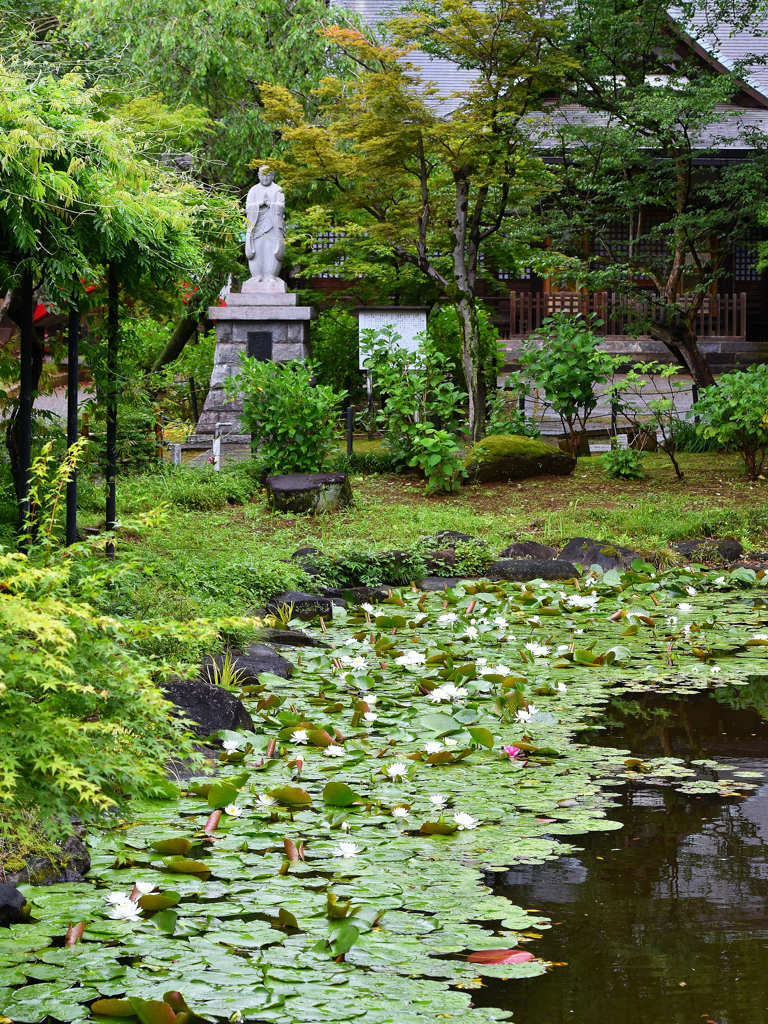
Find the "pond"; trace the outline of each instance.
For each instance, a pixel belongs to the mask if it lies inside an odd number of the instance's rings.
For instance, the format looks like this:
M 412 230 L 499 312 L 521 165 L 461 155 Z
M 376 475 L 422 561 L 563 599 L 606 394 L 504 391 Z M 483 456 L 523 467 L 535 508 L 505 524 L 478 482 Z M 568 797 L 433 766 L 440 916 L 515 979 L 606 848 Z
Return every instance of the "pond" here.
M 579 849 L 546 866 L 520 866 L 492 877 L 495 891 L 523 907 L 536 909 L 556 923 L 536 944 L 537 954 L 560 964 L 542 978 L 491 983 L 474 1001 L 509 1008 L 516 1024 L 561 1024 L 569 1019 L 600 1024 L 674 1024 L 698 1021 L 732 1024 L 768 1020 L 765 968 L 768 945 L 768 785 L 761 785 L 744 798 L 678 793 L 671 784 L 648 786 L 641 779 L 625 786 L 610 817 L 623 822 L 622 831 L 576 838 Z M 596 738 L 600 744 L 628 749 L 637 757 L 680 757 L 686 760 L 714 759 L 732 766 L 729 770 L 711 770 L 713 777 L 733 777 L 736 772 L 763 772 L 768 766 L 768 725 L 754 710 L 729 707 L 723 691 L 671 700 L 655 697 L 633 701 L 618 699 L 611 704 Z

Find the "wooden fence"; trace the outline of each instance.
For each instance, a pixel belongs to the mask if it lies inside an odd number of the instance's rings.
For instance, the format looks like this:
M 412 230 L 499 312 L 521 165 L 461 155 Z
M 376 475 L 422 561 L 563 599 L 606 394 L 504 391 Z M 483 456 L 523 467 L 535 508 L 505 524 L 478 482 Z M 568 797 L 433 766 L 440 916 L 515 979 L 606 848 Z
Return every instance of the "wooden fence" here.
M 627 334 L 628 326 L 639 318 L 647 317 L 650 303 L 628 296 L 604 291 L 587 294 L 568 292 L 510 294 L 510 338 L 524 338 L 540 328 L 543 320 L 555 313 L 582 314 L 595 314 L 605 322 L 602 327 L 595 328 L 595 333 L 604 336 L 621 336 Z M 746 293 L 726 294 L 706 297 L 694 321 L 693 330 L 699 338 L 712 337 L 746 339 Z M 690 297 L 677 295 L 677 301 L 684 304 Z

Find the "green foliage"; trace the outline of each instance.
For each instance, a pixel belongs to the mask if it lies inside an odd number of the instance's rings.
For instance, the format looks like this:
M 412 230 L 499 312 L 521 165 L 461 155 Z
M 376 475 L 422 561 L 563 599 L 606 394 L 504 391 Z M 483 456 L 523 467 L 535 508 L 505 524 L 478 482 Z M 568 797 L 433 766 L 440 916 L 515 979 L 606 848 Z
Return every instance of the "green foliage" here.
M 380 331 L 366 331 L 361 341 L 366 367 L 371 373 L 374 386 L 385 398 L 377 418 L 385 432 L 385 446 L 391 450 L 399 466 L 422 464 L 409 461 L 415 457 L 428 459 L 438 453 L 436 445 L 442 450 L 439 462 L 445 461 L 448 474 L 453 475 L 450 465 L 454 460 L 445 441 L 431 439 L 431 453 L 417 439 L 429 435 L 430 424 L 439 416 L 442 432 L 458 430 L 461 404 L 466 397 L 452 382 L 449 358 L 437 348 L 436 342 L 428 335 L 421 338 L 416 353 L 399 346 L 400 337 L 392 327 Z
M 630 447 L 624 449 L 619 446 L 617 438 L 612 438 L 612 449 L 600 456 L 599 461 L 605 470 L 606 476 L 612 479 L 641 479 L 643 475 L 641 464 L 645 453 Z
M 723 452 L 727 447 L 715 436 L 705 437 L 694 422 L 681 419 L 677 419 L 673 427 L 673 434 L 676 450 L 682 453 L 694 453 Z
M 172 467 L 165 463 L 154 472 L 132 477 L 119 478 L 117 484 L 117 501 L 121 514 L 128 513 L 146 512 L 161 505 L 188 511 L 217 511 L 232 505 L 242 505 L 250 499 L 259 487 L 260 463 L 246 463 L 224 468 L 218 473 L 211 467 Z M 78 507 L 86 511 L 103 513 L 103 490 L 84 477 L 78 483 Z
M 124 806 L 131 797 L 165 795 L 169 789 L 163 771 L 167 757 L 187 754 L 190 748 L 168 715 L 168 707 L 152 684 L 149 662 L 127 651 L 121 642 L 123 632 L 118 622 L 100 617 L 90 603 L 71 597 L 68 567 L 63 562 L 43 568 L 19 554 L 1 554 L 0 575 L 4 597 L 0 617 L 0 800 L 13 808 L 36 807 L 48 826 L 61 828 L 73 813 L 86 820 Z
M 706 438 L 716 438 L 720 444 L 726 444 L 741 453 L 748 479 L 755 480 L 761 470 L 768 446 L 768 364 L 753 364 L 745 371 L 736 371 L 721 375 L 717 384 L 707 388 L 693 410 L 689 411 L 688 416 L 701 415 L 700 433 Z
M 335 307 L 323 311 L 311 327 L 311 336 L 313 364 L 317 380 L 320 384 L 328 385 L 339 391 L 348 388 L 347 377 L 359 384 L 359 363 L 358 322 L 357 317 L 343 309 Z
M 244 410 L 240 418 L 247 430 L 256 435 L 259 448 L 259 458 L 270 473 L 317 472 L 334 444 L 334 431 L 343 394 L 326 385 L 311 385 L 314 372 L 312 364 L 300 362 L 260 362 L 250 357 L 241 357 L 241 373 L 225 382 L 225 389 L 231 398 L 241 392 L 244 396 Z
M 367 474 L 380 474 L 397 472 L 401 465 L 392 450 L 386 447 L 382 447 L 378 445 L 362 451 L 354 447 L 352 456 L 348 456 L 345 452 L 339 451 L 331 454 L 324 464 L 324 470 L 328 471 Z
M 521 348 L 520 361 L 524 369 L 521 374 L 511 375 L 514 387 L 537 387 L 542 390 L 548 404 L 560 417 L 568 431 L 570 454 L 578 459 L 579 445 L 586 430 L 588 417 L 597 405 L 596 384 L 605 384 L 620 363 L 619 359 L 599 350 L 599 338 L 592 330 L 604 323 L 593 315 L 585 317 L 560 313 L 544 320 L 540 330 L 530 335 Z M 525 375 L 530 381 L 524 385 L 521 381 Z
M 541 433 L 537 424 L 520 409 L 516 401 L 512 404 L 508 403 L 508 393 L 502 388 L 490 400 L 491 412 L 488 423 L 488 434 L 493 435 L 508 434 L 538 438 Z
M 463 392 L 467 391 L 467 384 L 462 355 L 462 334 L 456 307 L 452 305 L 440 305 L 427 321 L 427 335 L 435 348 L 449 358 L 452 377 L 458 389 Z M 478 338 L 480 366 L 487 379 L 494 378 L 498 367 L 504 365 L 504 346 L 500 343 L 498 330 L 491 320 L 489 310 L 479 301 L 476 307 L 478 327 Z
M 426 494 L 451 493 L 460 490 L 462 478 L 467 475 L 462 463 L 463 445 L 456 440 L 455 436 L 442 429 L 438 430 L 428 423 L 417 423 L 413 425 L 411 436 L 412 452 L 408 465 L 417 468 L 424 474 L 426 481 Z

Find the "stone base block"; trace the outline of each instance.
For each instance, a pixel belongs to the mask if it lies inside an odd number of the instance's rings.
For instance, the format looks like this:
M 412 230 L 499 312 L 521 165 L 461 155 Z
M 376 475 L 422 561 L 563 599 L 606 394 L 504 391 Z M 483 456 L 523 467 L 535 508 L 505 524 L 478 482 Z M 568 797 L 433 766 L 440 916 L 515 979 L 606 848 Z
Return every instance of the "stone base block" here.
M 267 476 L 266 483 L 269 503 L 276 510 L 295 513 L 311 513 L 337 510 L 349 504 L 352 496 L 351 484 L 345 473 L 329 473 L 327 474 L 288 474 Z

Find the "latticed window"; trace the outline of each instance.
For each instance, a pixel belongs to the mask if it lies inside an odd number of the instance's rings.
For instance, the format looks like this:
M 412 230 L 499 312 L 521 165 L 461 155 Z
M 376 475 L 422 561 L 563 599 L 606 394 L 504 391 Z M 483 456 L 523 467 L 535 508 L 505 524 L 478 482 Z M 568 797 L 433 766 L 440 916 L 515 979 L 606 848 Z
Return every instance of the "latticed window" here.
M 530 280 L 532 276 L 532 268 L 528 267 L 523 269 L 518 273 L 514 273 L 510 271 L 499 269 L 497 272 L 497 276 L 499 280 Z
M 759 256 L 758 243 L 762 240 L 763 232 L 758 227 L 749 230 L 745 239 L 745 244 L 736 248 L 734 252 L 734 281 L 739 282 L 759 282 L 762 275 L 756 270 L 756 264 Z
M 327 251 L 334 248 L 344 241 L 346 234 L 345 232 L 338 232 L 328 231 L 318 233 L 315 240 L 312 245 L 312 251 L 317 252 Z M 327 270 L 315 276 L 328 279 L 342 277 L 344 273 Z M 343 257 L 333 263 L 333 267 L 343 268 L 346 259 Z

